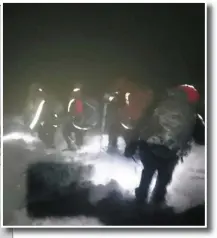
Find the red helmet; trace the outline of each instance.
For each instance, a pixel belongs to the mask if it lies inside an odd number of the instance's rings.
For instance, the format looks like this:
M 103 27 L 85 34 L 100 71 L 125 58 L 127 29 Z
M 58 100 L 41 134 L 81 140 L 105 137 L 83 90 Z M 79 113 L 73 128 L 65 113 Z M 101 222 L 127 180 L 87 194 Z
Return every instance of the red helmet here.
M 188 100 L 191 103 L 196 103 L 198 102 L 200 97 L 199 93 L 195 87 L 191 85 L 183 84 L 185 85 L 180 85 L 179 88 L 183 90 L 187 94 Z

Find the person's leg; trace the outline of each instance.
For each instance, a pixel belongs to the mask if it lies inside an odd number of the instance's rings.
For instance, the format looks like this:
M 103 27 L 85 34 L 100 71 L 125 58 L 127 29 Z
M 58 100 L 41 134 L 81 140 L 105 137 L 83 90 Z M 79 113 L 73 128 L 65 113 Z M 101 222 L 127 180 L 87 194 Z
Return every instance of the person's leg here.
M 50 131 L 49 131 L 44 135 L 45 137 L 45 141 L 44 141 L 47 147 L 50 148 L 55 148 L 54 137 L 54 132 L 52 128 L 51 127 Z
M 156 165 L 154 156 L 147 145 L 145 143 L 141 143 L 143 144 L 139 146 L 140 150 L 140 154 L 141 162 L 143 163 L 144 169 L 143 169 L 141 178 L 139 186 L 136 190 L 135 192 L 136 194 L 136 198 L 139 203 L 145 203 L 148 197 L 149 188 L 154 174 L 156 170 Z
M 74 147 L 72 145 L 71 139 L 70 139 L 72 131 L 73 131 L 71 123 L 67 122 L 63 125 L 63 135 L 64 139 L 67 144 L 67 149 L 72 150 L 74 150 Z
M 55 136 L 56 129 L 53 125 L 53 123 L 52 118 L 48 117 L 47 116 L 44 124 L 42 128 L 45 139 L 45 144 L 46 142 L 47 147 L 51 148 L 55 148 L 54 138 Z
M 114 124 L 110 126 L 108 135 L 109 137 L 109 147 L 117 148 L 117 139 L 118 137 L 117 132 L 117 128 L 115 124 Z
M 118 121 L 119 120 L 118 116 L 118 112 L 116 106 L 117 105 L 109 105 L 108 108 L 108 141 L 108 149 L 112 149 L 112 148 L 116 149 L 117 147 L 117 142 L 120 129 L 120 127 Z
M 153 193 L 151 201 L 155 204 L 160 204 L 165 202 L 165 198 L 167 190 L 167 187 L 171 181 L 172 180 L 173 172 L 175 168 L 178 161 L 178 159 L 176 155 L 175 155 L 164 160 L 164 158 L 159 158 L 160 162 L 159 163 L 158 170 L 158 174 L 156 184 Z
M 150 166 L 145 166 L 142 172 L 142 174 L 139 186 L 135 191 L 136 198 L 138 202 L 138 203 L 142 203 L 147 202 L 148 194 L 151 181 L 153 176 L 155 172 L 155 171 L 154 167 Z
M 126 145 L 129 144 L 130 140 L 131 132 L 131 130 L 126 130 L 128 129 L 121 128 L 121 134 L 123 138 Z
M 49 141 L 51 148 L 56 148 L 55 143 L 56 128 L 55 128 L 52 126 L 51 125 L 50 132 L 50 136 Z
M 76 145 L 80 147 L 81 146 L 83 145 L 84 139 L 84 132 L 81 130 L 75 129 L 75 133 L 76 141 L 75 140 Z

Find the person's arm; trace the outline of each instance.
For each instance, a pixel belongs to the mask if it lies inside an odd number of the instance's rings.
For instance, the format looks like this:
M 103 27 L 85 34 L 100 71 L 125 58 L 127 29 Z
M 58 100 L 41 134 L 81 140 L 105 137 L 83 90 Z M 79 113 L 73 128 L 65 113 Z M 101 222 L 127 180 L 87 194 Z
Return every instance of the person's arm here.
M 135 127 L 132 131 L 130 136 L 129 137 L 129 141 L 127 145 L 126 146 L 124 154 L 127 157 L 132 157 L 135 153 L 138 146 L 138 140 L 140 135 L 140 131 L 144 128 L 144 125 L 147 125 L 148 127 L 149 122 L 152 118 L 153 113 L 155 108 L 156 108 L 156 104 L 153 103 L 146 111 L 142 113 L 142 115 L 138 121 Z
M 137 122 L 135 127 L 132 132 L 130 136 L 130 141 L 133 141 L 138 140 L 141 129 L 143 129 L 146 125 L 147 127 L 151 119 L 153 114 L 156 107 L 156 103 L 152 103 L 147 109 L 145 109 L 143 113 L 142 114 L 142 115 Z

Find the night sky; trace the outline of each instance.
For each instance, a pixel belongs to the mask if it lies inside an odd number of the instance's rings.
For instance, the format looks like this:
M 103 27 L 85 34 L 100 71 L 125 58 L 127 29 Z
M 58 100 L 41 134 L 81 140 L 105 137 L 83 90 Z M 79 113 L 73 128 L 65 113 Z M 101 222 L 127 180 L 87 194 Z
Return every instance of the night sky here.
M 195 84 L 203 97 L 205 80 L 204 67 L 204 26 L 205 22 L 204 18 L 205 4 L 199 4 L 95 4 L 82 4 L 73 3 L 69 4 L 3 4 L 3 56 L 4 112 L 11 112 L 15 109 L 21 110 L 29 85 L 34 82 L 41 82 L 60 98 L 66 96 L 74 82 L 82 80 L 90 91 L 105 91 L 112 81 L 120 77 L 125 76 L 141 85 L 149 85 L 157 90 L 183 83 Z

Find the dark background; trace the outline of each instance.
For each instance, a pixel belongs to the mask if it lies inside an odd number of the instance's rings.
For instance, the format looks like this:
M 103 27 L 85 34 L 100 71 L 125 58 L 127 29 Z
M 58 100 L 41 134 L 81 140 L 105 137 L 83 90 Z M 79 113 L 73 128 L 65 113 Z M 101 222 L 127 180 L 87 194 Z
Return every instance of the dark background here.
M 205 55 L 204 50 L 205 28 L 205 4 L 125 4 L 84 4 L 80 3 L 62 4 L 22 4 L 3 4 L 3 57 L 4 113 L 17 113 L 21 112 L 28 88 L 31 83 L 38 82 L 42 83 L 61 99 L 66 97 L 74 82 L 79 81 L 84 82 L 89 91 L 96 95 L 105 91 L 112 82 L 119 77 L 125 76 L 141 85 L 149 85 L 159 92 L 168 87 L 183 83 L 194 84 L 198 89 L 202 97 L 202 102 L 204 98 L 205 75 L 204 70 Z

